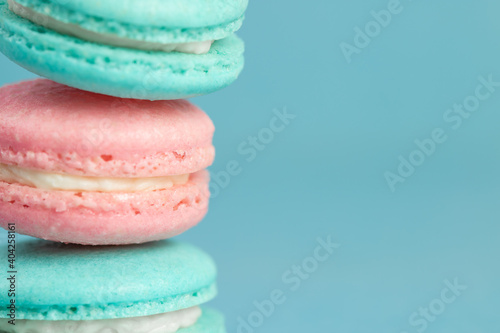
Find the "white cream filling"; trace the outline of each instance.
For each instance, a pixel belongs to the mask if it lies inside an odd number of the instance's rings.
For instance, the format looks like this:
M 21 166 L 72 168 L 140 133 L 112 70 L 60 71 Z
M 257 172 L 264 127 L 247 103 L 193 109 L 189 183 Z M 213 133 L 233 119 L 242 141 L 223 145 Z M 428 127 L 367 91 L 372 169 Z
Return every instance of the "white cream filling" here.
M 46 190 L 88 191 L 95 192 L 134 192 L 158 190 L 170 188 L 178 184 L 186 184 L 189 179 L 189 174 L 160 177 L 138 178 L 119 178 L 89 177 L 77 176 L 42 172 L 10 165 L 0 164 L 0 181 L 14 184 L 16 183 Z
M 177 52 L 197 54 L 203 54 L 208 53 L 214 40 L 207 41 L 183 43 L 166 43 L 148 42 L 136 40 L 105 33 L 98 33 L 82 28 L 76 24 L 61 22 L 47 15 L 39 13 L 12 0 L 8 0 L 10 10 L 16 14 L 32 22 L 62 34 L 73 36 L 88 41 L 111 46 L 153 51 L 173 52 Z
M 8 323 L 9 319 L 0 319 L 0 332 L 13 333 L 109 333 L 172 333 L 176 332 L 181 328 L 189 327 L 195 324 L 203 312 L 199 307 L 192 307 L 190 308 L 157 315 L 142 317 L 101 320 L 79 321 L 48 321 L 26 320 L 16 320 L 15 326 Z

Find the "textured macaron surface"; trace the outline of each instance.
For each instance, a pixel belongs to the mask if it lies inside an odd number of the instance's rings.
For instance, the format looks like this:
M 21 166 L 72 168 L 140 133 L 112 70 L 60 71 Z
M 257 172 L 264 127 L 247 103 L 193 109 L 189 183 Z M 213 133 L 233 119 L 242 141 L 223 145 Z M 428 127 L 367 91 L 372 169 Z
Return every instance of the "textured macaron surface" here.
M 12 0 L 19 4 L 36 12 L 50 17 L 60 22 L 74 24 L 84 29 L 95 32 L 146 41 L 167 43 L 171 43 L 212 40 L 225 38 L 240 28 L 246 8 L 249 0 L 192 0 L 188 2 L 184 0 L 74 0 L 70 1 L 48 0 Z
M 142 25 L 168 26 L 175 27 L 199 27 L 219 24 L 237 19 L 242 16 L 245 11 L 248 4 L 248 0 L 137 0 L 73 0 L 69 1 L 51 0 L 36 0 L 36 2 L 63 6 L 71 10 L 106 19 L 112 19 L 117 21 Z
M 214 127 L 209 117 L 194 105 L 184 100 L 165 101 L 122 100 L 104 95 L 86 92 L 44 79 L 39 79 L 20 83 L 0 88 L 0 163 L 8 164 L 50 172 L 85 176 L 116 177 L 151 177 L 191 173 L 205 168 L 211 164 L 214 158 L 214 149 L 212 142 Z
M 244 62 L 244 43 L 234 34 L 215 42 L 208 53 L 200 55 L 175 52 L 168 53 L 113 47 L 89 42 L 55 32 L 34 24 L 16 15 L 9 10 L 6 0 L 0 0 L 0 51 L 13 61 L 30 71 L 58 82 L 84 90 L 118 97 L 151 100 L 162 100 L 192 97 L 206 94 L 222 89 L 236 80 L 243 68 Z
M 173 311 L 199 305 L 210 300 L 216 293 L 215 283 L 216 269 L 213 260 L 206 254 L 197 248 L 187 244 L 169 241 L 154 242 L 138 245 L 114 247 L 90 247 L 49 242 L 18 235 L 16 249 L 17 279 L 18 292 L 16 296 L 16 319 L 49 320 L 92 320 L 144 316 Z M 10 302 L 7 293 L 1 293 L 0 303 L 4 310 Z M 0 286 L 6 291 L 11 282 L 3 278 Z M 3 248 L 6 246 L 7 235 L 1 231 Z M 1 311 L 0 316 L 6 319 L 6 311 Z M 7 251 L 1 256 L 7 263 Z

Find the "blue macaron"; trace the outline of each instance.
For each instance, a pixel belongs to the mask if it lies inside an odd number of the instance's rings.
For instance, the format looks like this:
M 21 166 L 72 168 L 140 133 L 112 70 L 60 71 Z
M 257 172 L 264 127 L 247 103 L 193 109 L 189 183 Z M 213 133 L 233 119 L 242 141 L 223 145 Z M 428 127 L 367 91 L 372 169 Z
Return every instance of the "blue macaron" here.
M 216 268 L 212 259 L 206 254 L 197 248 L 187 244 L 170 241 L 164 241 L 128 246 L 107 246 L 89 247 L 56 243 L 17 235 L 13 265 L 9 268 L 8 279 L 2 279 L 0 287 L 7 292 L 0 294 L 0 319 L 0 331 L 16 332 L 8 322 L 15 313 L 17 328 L 47 325 L 59 325 L 65 321 L 70 325 L 89 325 L 94 322 L 112 329 L 115 323 L 132 318 L 135 323 L 142 319 L 152 329 L 153 321 L 158 322 L 160 326 L 174 324 L 161 322 L 161 316 L 174 314 L 174 320 L 184 321 L 191 320 L 190 324 L 180 329 L 178 333 L 224 332 L 223 317 L 216 311 L 198 307 L 214 297 L 216 293 Z M 7 236 L 5 232 L 0 232 L 2 246 L 7 249 Z M 2 256 L 3 262 L 8 263 L 7 251 Z M 10 311 L 11 304 L 15 304 L 15 311 Z
M 0 51 L 16 63 L 35 73 L 61 83 L 85 90 L 119 97 L 154 100 L 186 98 L 214 92 L 232 83 L 242 71 L 244 62 L 244 43 L 233 33 L 241 27 L 249 0 L 196 0 L 187 2 L 182 0 L 26 0 L 0 0 Z

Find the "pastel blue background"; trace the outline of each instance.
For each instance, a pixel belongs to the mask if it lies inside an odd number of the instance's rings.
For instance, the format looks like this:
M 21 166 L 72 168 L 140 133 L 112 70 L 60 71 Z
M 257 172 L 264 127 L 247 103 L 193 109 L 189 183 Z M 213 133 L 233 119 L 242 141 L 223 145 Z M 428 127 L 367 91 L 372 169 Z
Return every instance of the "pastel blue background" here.
M 355 26 L 363 27 L 373 19 L 369 11 L 387 8 L 388 0 L 314 1 L 251 1 L 244 27 L 240 33 L 247 43 L 247 66 L 238 82 L 223 91 L 193 100 L 213 118 L 217 128 L 215 140 L 218 154 L 212 172 L 216 174 L 224 170 L 229 161 L 238 161 L 241 169 L 212 201 L 210 213 L 200 226 L 179 237 L 199 245 L 215 257 L 220 269 L 220 295 L 212 304 L 226 313 L 228 332 L 404 332 L 413 333 L 424 327 L 410 325 L 409 316 L 439 298 L 447 280 L 457 280 L 468 288 L 427 327 L 426 332 L 463 332 L 488 333 L 500 331 L 500 267 L 500 204 L 500 88 L 455 130 L 442 117 L 448 109 L 474 93 L 480 75 L 500 80 L 500 3 L 495 0 L 400 0 L 403 10 L 348 64 L 339 47 L 340 42 L 353 43 Z M 400 155 L 407 158 L 417 147 L 413 141 L 429 138 L 434 128 L 442 128 L 448 139 L 403 183 L 392 193 L 383 176 L 386 171 L 396 172 Z M 325 261 L 294 291 L 281 277 L 295 264 L 299 265 L 315 251 L 318 237 L 329 236 L 342 245 Z M 249 163 L 238 151 L 240 144 L 270 125 L 274 109 L 284 109 L 297 117 Z M 238 328 L 238 316 L 247 319 L 257 310 L 253 302 L 267 300 L 274 289 L 283 290 L 286 300 L 252 330 Z M 1 84 L 34 77 L 0 56 Z

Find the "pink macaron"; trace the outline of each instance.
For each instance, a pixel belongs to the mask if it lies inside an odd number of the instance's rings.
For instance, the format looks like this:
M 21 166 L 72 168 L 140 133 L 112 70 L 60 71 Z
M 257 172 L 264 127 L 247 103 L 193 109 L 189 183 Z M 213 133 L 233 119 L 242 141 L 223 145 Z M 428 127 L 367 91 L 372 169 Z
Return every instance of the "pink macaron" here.
M 209 194 L 208 188 L 209 176 L 205 169 L 213 162 L 215 152 L 212 142 L 214 127 L 209 117 L 197 107 L 185 100 L 163 101 L 152 101 L 121 99 L 74 89 L 48 80 L 32 80 L 0 88 L 0 225 L 6 229 L 10 223 L 15 223 L 17 232 L 53 241 L 92 245 L 111 245 L 140 243 L 173 237 L 196 225 L 207 213 Z

